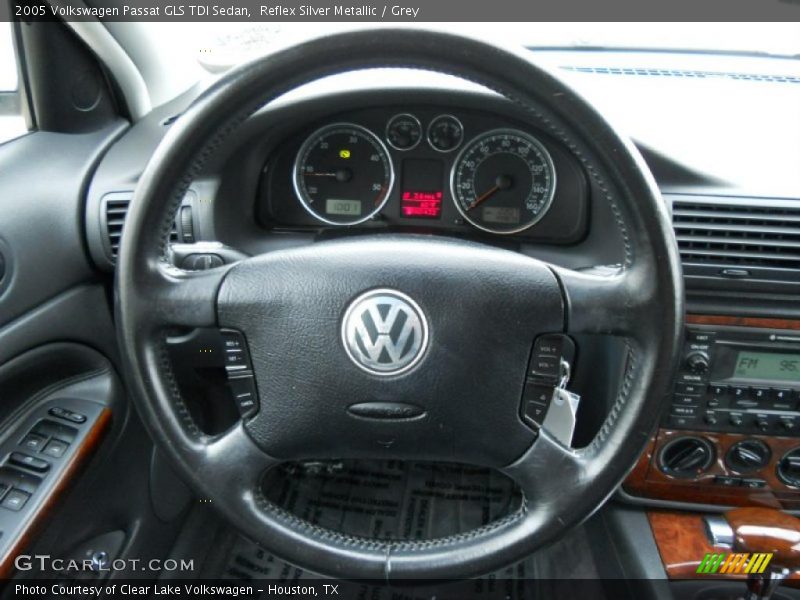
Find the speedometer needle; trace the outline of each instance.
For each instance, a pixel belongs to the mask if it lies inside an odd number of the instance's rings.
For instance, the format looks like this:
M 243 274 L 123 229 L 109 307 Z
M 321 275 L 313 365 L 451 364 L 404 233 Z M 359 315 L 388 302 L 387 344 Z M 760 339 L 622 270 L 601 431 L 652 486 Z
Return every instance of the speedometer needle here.
M 467 212 L 473 209 L 481 203 L 491 197 L 495 193 L 500 190 L 500 186 L 496 185 L 490 189 L 477 198 L 467 207 Z
M 495 181 L 495 185 L 477 198 L 468 206 L 466 210 L 469 211 L 473 209 L 496 193 L 496 192 L 510 188 L 512 184 L 512 179 L 506 175 L 499 175 Z

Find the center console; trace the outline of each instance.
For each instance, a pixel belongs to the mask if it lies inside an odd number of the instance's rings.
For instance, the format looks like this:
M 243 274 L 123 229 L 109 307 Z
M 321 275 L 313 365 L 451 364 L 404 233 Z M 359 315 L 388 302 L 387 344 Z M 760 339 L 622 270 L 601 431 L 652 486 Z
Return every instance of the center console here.
M 700 316 L 687 316 L 687 328 L 681 366 L 677 374 L 671 399 L 663 414 L 659 428 L 641 459 L 623 486 L 623 493 L 635 499 L 709 506 L 768 506 L 800 511 L 800 340 L 800 321 Z

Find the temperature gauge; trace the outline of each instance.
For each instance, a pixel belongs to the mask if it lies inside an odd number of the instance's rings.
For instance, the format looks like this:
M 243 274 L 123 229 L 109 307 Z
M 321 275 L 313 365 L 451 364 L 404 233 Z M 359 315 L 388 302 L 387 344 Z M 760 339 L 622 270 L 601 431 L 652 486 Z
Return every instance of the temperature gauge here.
M 412 149 L 418 145 L 422 136 L 422 127 L 419 120 L 413 114 L 403 113 L 394 116 L 389 120 L 386 130 L 386 138 L 389 145 L 398 150 L 404 151 Z

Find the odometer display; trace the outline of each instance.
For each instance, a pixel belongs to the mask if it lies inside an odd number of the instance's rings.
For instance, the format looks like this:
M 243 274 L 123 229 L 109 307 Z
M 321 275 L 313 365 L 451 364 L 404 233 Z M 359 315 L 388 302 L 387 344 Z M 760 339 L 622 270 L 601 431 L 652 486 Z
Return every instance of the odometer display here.
M 494 233 L 509 234 L 520 232 L 534 225 L 544 216 L 552 202 L 555 190 L 556 176 L 552 158 L 544 146 L 534 137 L 520 130 L 493 130 L 480 135 L 466 146 L 455 161 L 451 175 L 451 191 L 458 210 L 467 221 L 480 229 Z
M 394 182 L 394 173 L 390 156 L 380 139 L 367 129 L 354 124 L 339 123 L 323 127 L 308 137 L 298 153 L 295 164 L 294 187 L 298 198 L 306 210 L 320 221 L 333 225 L 354 225 L 367 221 L 382 209 L 388 197 Z

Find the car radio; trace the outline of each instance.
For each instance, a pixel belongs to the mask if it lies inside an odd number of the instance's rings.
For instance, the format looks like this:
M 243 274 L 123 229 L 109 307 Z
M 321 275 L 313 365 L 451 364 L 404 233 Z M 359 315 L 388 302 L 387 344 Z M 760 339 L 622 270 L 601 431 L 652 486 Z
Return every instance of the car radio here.
M 692 325 L 687 330 L 683 359 L 677 375 L 670 408 L 664 417 L 663 426 L 676 429 L 800 437 L 800 332 L 746 327 L 720 327 Z

